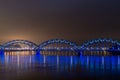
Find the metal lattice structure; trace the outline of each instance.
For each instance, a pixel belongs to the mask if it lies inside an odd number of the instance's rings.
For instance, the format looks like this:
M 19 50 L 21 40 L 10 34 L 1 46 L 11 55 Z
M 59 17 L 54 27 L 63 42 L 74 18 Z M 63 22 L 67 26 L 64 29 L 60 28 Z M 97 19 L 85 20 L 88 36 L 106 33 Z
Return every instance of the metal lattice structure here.
M 2 49 L 7 50 L 15 50 L 15 48 L 13 49 L 14 48 L 9 48 L 10 45 L 16 44 L 20 43 L 18 44 L 24 44 L 28 46 L 30 46 L 30 48 L 26 49 L 28 48 L 18 49 L 21 50 L 33 50 L 38 46 L 36 44 L 30 41 L 26 40 L 13 40 L 8 42 L 7 42 L 2 45 Z
M 42 50 L 48 51 L 52 50 L 51 51 L 57 50 L 55 51 L 65 51 L 63 50 L 68 51 L 72 51 L 70 50 L 74 51 L 78 51 L 76 52 L 83 51 L 120 51 L 120 42 L 118 40 L 114 40 L 110 38 L 109 39 L 107 38 L 100 38 L 96 39 L 90 40 L 86 42 L 79 46 L 75 43 L 71 41 L 63 39 L 52 39 L 44 42 L 38 45 L 37 45 L 34 43 L 30 41 L 26 40 L 13 40 L 5 43 L 1 45 L 0 44 L 0 49 L 5 50 L 39 50 L 44 51 Z M 10 47 L 11 45 L 16 46 L 13 44 L 23 44 L 29 46 L 29 48 L 23 48 L 25 47 L 21 48 L 12 48 Z
M 68 40 L 60 39 L 53 39 L 46 41 L 40 44 L 38 47 L 39 50 L 72 50 L 72 49 L 77 47 L 76 43 L 72 42 Z
M 120 50 L 120 42 L 116 40 L 104 38 L 100 38 L 98 39 L 90 40 L 84 43 L 80 46 L 79 47 L 80 50 L 88 50 L 89 51 L 90 50 L 95 51 L 93 50 L 98 51 L 103 51 L 116 50 Z

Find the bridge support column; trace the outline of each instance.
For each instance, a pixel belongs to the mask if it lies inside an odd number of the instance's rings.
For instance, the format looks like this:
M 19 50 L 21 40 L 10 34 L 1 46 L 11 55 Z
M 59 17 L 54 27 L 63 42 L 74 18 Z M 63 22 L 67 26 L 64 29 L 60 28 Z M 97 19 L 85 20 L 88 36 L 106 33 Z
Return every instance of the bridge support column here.
M 0 51 L 0 55 L 4 55 L 4 50 L 2 48 Z
M 40 50 L 36 50 L 36 55 L 40 55 Z
M 78 56 L 83 55 L 83 51 L 79 50 L 78 52 Z

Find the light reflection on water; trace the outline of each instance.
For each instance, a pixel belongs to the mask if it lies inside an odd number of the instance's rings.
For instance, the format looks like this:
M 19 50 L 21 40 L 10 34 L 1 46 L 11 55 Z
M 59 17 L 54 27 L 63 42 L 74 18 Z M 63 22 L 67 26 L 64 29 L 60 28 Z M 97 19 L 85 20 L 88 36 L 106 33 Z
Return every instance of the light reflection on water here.
M 6 75 L 14 74 L 21 75 L 21 73 L 27 74 L 31 72 L 32 71 L 37 71 L 41 73 L 46 72 L 51 72 L 58 73 L 65 72 L 69 74 L 69 73 L 75 74 L 73 73 L 80 75 L 97 75 L 112 74 L 116 74 L 120 73 L 120 56 L 81 56 L 52 56 L 40 55 L 34 53 L 36 52 L 7 52 L 3 55 L 0 55 L 0 74 L 4 75 L 8 74 Z

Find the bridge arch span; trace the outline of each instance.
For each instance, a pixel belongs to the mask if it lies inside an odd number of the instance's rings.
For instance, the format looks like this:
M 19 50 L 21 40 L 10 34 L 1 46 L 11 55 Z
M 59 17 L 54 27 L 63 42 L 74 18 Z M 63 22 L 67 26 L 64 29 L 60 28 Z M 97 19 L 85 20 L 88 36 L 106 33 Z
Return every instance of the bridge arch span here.
M 42 49 L 47 46 L 52 44 L 65 44 L 69 46 L 69 47 L 73 47 L 73 48 L 77 47 L 77 44 L 71 41 L 63 39 L 53 39 L 46 41 L 38 45 L 38 49 Z M 58 45 L 58 46 L 59 46 L 60 45 Z
M 10 46 L 11 45 L 16 44 L 20 43 L 18 44 L 23 44 L 29 46 L 33 49 L 34 49 L 38 46 L 36 44 L 30 41 L 26 40 L 11 40 L 13 41 L 9 41 L 3 44 L 2 43 L 2 48 L 5 49 L 5 48 Z
M 117 46 L 117 49 L 120 49 L 120 42 L 117 40 L 116 40 L 109 38 L 100 38 L 96 39 L 90 40 L 84 43 L 80 46 L 78 47 L 81 49 L 85 49 L 83 50 L 91 49 L 89 50 L 94 49 L 96 50 L 102 48 L 106 48 L 106 50 L 107 50 L 113 47 Z

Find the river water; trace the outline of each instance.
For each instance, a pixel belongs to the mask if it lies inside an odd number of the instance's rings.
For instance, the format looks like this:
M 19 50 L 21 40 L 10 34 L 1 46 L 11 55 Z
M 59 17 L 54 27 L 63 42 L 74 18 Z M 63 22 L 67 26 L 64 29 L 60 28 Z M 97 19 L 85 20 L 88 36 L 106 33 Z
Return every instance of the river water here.
M 81 80 L 89 80 L 93 79 L 106 80 L 111 79 L 109 80 L 119 79 L 120 69 L 120 56 L 99 56 L 95 55 L 93 56 L 82 55 L 78 56 L 72 55 L 46 55 L 38 54 L 34 52 L 5 52 L 5 53 L 0 55 L 0 80 Z

